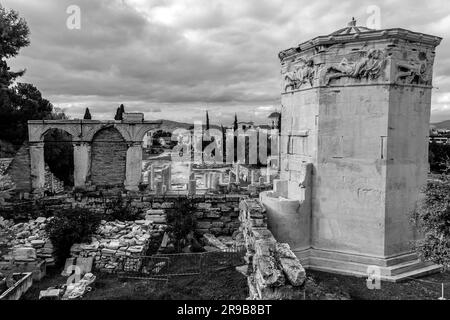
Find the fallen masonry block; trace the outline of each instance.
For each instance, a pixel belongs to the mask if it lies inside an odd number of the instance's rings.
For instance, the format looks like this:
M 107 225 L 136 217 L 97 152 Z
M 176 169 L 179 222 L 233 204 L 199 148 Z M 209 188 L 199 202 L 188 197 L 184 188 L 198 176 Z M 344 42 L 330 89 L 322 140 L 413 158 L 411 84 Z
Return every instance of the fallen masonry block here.
M 256 282 L 258 286 L 262 287 L 271 286 L 280 286 L 285 284 L 285 278 L 283 272 L 277 268 L 276 263 L 273 257 L 261 256 L 256 255 L 253 259 L 253 267 L 255 271 L 256 269 L 255 276 Z
M 256 240 L 254 244 L 254 249 L 257 255 L 262 256 L 270 256 L 272 251 L 274 250 L 276 243 L 275 239 L 273 238 L 267 238 L 269 239 L 264 239 Z
M 30 242 L 33 247 L 36 248 L 40 248 L 44 246 L 46 242 L 47 241 L 41 240 L 33 240 Z
M 246 264 L 241 266 L 236 266 L 235 269 L 240 273 L 245 276 L 248 276 L 248 265 Z
M 12 252 L 12 256 L 15 261 L 32 261 L 36 259 L 37 258 L 36 251 L 34 248 L 28 247 L 16 247 L 18 248 L 14 248 Z
M 283 271 L 289 282 L 294 286 L 301 286 L 304 282 L 306 278 L 306 274 L 304 269 L 298 260 L 299 259 L 285 258 L 280 258 L 279 261 Z
M 204 238 L 206 243 L 223 251 L 227 250 L 227 246 L 226 246 L 212 234 L 207 233 L 203 235 Z
M 47 220 L 47 218 L 43 217 L 40 217 L 36 218 L 35 222 L 40 224 L 46 222 Z
M 150 209 L 146 211 L 146 215 L 164 215 L 165 213 L 166 212 L 162 209 Z
M 64 267 L 61 273 L 62 276 L 69 276 L 73 271 L 73 267 L 75 263 L 75 258 L 67 258 L 65 262 L 65 263 Z
M 80 269 L 81 275 L 83 275 L 92 271 L 93 261 L 94 260 L 93 257 L 85 257 L 87 258 L 82 257 L 78 257 L 76 260 L 76 267 L 77 265 Z
M 156 224 L 166 224 L 166 216 L 164 215 L 146 215 L 144 219 L 152 222 Z
M 297 259 L 296 255 L 291 251 L 289 244 L 285 243 L 276 243 L 275 249 L 277 257 L 286 258 Z
M 219 248 L 211 246 L 206 245 L 206 246 L 203 247 L 203 249 L 207 252 L 220 252 L 221 250 Z
M 105 248 L 101 250 L 101 253 L 104 255 L 114 255 L 116 252 L 116 250 L 114 250 Z
M 62 289 L 48 289 L 46 290 L 41 290 L 39 296 L 39 300 L 60 300 L 62 295 Z

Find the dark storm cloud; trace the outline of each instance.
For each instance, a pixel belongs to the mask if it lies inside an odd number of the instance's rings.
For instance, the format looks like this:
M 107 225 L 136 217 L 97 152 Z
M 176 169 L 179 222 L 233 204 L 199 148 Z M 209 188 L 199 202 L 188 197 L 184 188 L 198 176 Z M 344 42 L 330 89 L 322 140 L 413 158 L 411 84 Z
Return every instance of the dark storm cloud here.
M 367 8 L 373 1 L 346 1 L 250 0 L 237 1 L 223 0 L 94 0 L 5 0 L 4 5 L 19 11 L 29 24 L 31 31 L 31 46 L 22 50 L 19 56 L 12 62 L 15 68 L 27 67 L 27 75 L 21 80 L 33 83 L 55 104 L 64 108 L 72 116 L 81 116 L 86 105 L 99 118 L 109 118 L 118 104 L 126 103 L 128 110 L 142 111 L 177 120 L 188 120 L 203 114 L 206 108 L 211 109 L 214 121 L 229 120 L 236 111 L 248 117 L 256 117 L 263 122 L 265 109 L 279 108 L 279 90 L 280 86 L 278 52 L 315 36 L 329 33 L 344 26 L 351 16 L 359 17 L 359 23 L 364 25 L 368 16 Z M 381 10 L 382 27 L 400 27 L 446 37 L 450 29 L 450 16 L 444 1 L 414 1 L 382 1 L 377 3 Z M 450 102 L 445 97 L 450 93 L 450 46 L 444 41 L 437 51 L 435 75 L 435 90 L 433 98 L 434 115 L 450 118 Z M 69 5 L 78 5 L 81 10 L 81 30 L 69 30 L 66 26 L 67 15 L 66 10 Z

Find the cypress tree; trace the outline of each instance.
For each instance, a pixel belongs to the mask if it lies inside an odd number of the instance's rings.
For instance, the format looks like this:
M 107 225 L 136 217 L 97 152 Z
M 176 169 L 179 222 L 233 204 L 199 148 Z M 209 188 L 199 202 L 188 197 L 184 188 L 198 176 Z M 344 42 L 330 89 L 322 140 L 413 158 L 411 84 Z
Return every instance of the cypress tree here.
M 83 119 L 87 120 L 91 120 L 92 118 L 91 114 L 90 113 L 89 108 L 86 108 L 85 113 Z
M 210 128 L 209 118 L 208 111 L 206 111 L 206 130 L 209 130 Z

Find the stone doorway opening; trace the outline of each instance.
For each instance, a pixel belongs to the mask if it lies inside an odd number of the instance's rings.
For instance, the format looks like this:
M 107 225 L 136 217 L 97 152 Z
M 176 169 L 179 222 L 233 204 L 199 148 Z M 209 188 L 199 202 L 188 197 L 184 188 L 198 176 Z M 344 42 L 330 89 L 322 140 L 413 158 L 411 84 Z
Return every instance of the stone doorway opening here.
M 65 187 L 74 187 L 74 159 L 73 138 L 71 134 L 61 129 L 49 129 L 44 135 L 44 159 L 46 166 L 46 174 L 45 181 L 47 185 L 46 189 L 50 188 L 51 190 L 55 190 L 57 184 L 63 183 Z

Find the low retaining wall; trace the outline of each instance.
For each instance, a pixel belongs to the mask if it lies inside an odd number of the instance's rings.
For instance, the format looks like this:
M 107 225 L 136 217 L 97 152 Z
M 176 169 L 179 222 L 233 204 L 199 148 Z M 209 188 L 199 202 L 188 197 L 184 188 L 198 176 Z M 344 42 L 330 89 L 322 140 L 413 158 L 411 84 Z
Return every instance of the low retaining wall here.
M 304 285 L 306 277 L 305 271 L 297 257 L 290 249 L 289 245 L 285 243 L 278 243 L 271 233 L 267 228 L 265 210 L 261 203 L 256 199 L 243 199 L 240 204 L 240 214 L 239 219 L 241 223 L 240 229 L 243 233 L 247 248 L 248 274 L 247 276 L 249 289 L 250 299 L 255 300 L 278 299 L 304 299 Z
M 41 216 L 53 216 L 54 212 L 66 209 L 77 207 L 85 208 L 95 212 L 108 214 L 116 207 L 119 200 L 125 205 L 144 214 L 148 209 L 164 209 L 165 213 L 169 215 L 172 210 L 176 210 L 176 204 L 180 199 L 189 197 L 196 205 L 195 215 L 197 223 L 197 231 L 202 234 L 207 233 L 211 233 L 217 236 L 224 235 L 232 235 L 234 231 L 238 230 L 240 225 L 238 218 L 239 216 L 239 203 L 241 199 L 246 197 L 246 195 L 237 194 L 217 195 L 197 195 L 189 196 L 185 194 L 167 194 L 163 196 L 150 195 L 145 193 L 135 192 L 122 193 L 121 191 L 97 191 L 95 192 L 71 193 L 50 197 L 26 201 L 19 201 L 1 206 L 0 216 L 17 221 L 32 219 Z

